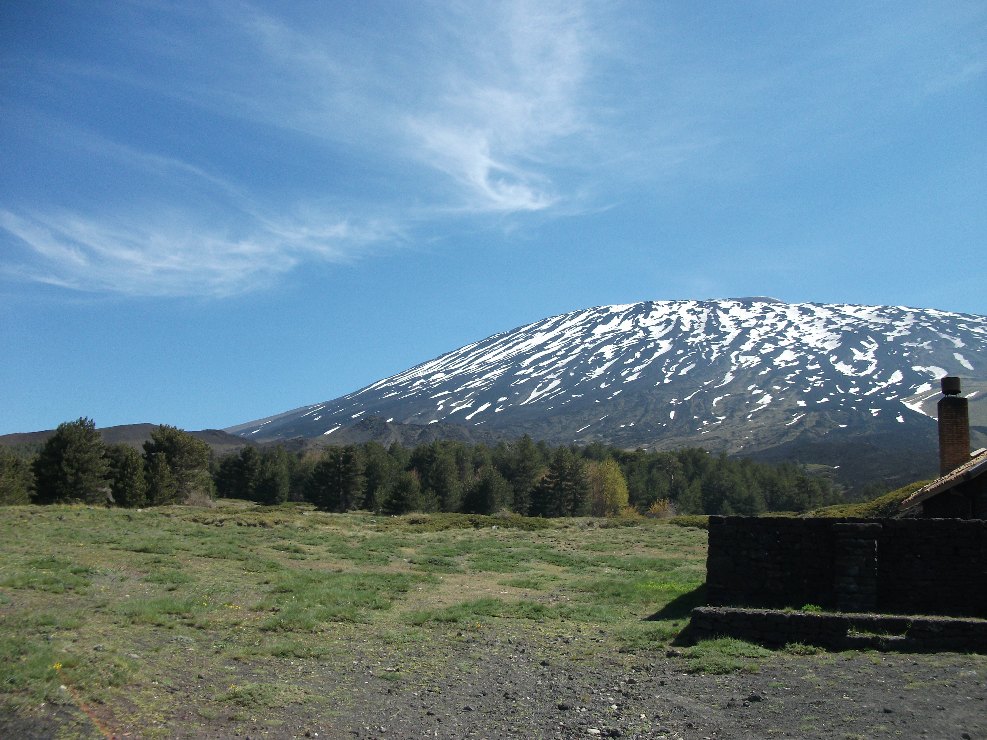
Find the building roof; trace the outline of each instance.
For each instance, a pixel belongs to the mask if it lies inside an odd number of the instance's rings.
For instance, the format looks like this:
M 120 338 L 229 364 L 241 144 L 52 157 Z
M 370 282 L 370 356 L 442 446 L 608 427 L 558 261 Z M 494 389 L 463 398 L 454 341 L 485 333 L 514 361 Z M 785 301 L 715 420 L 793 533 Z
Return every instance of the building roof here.
M 933 481 L 923 487 L 901 502 L 900 506 L 901 510 L 909 509 L 941 493 L 945 492 L 982 474 L 987 473 L 987 450 L 979 450 L 973 454 L 968 462 Z

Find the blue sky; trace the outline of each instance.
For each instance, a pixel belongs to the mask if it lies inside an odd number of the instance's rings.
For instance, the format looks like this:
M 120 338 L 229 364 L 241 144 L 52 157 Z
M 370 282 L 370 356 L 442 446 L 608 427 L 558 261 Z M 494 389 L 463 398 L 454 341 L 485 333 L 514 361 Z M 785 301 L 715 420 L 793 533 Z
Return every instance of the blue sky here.
M 639 300 L 769 295 L 783 300 L 905 305 L 984 314 L 987 220 L 987 4 L 975 2 L 552 2 L 208 2 L 5 0 L 0 15 L 0 433 L 44 429 L 84 415 L 102 426 L 149 421 L 194 429 L 226 426 L 338 396 L 484 336 L 564 311 Z

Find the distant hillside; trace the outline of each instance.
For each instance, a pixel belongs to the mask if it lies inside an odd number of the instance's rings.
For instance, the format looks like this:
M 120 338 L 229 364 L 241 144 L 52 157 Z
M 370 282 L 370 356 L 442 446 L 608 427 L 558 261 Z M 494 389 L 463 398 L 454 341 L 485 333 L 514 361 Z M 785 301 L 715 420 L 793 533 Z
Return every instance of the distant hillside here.
M 151 433 L 158 425 L 147 423 L 142 424 L 124 425 L 102 428 L 98 430 L 104 442 L 108 444 L 125 444 L 138 448 L 151 438 Z M 192 436 L 205 442 L 219 455 L 240 449 L 251 442 L 221 430 L 209 429 L 189 432 Z M 9 434 L 0 436 L 0 445 L 27 453 L 37 452 L 53 434 L 55 429 L 35 432 Z
M 510 435 L 456 424 L 436 423 L 426 425 L 397 423 L 374 416 L 360 419 L 353 424 L 341 429 L 330 437 L 322 436 L 313 438 L 295 437 L 287 439 L 261 440 L 257 442 L 260 447 L 279 444 L 292 451 L 327 446 L 338 446 L 376 442 L 386 447 L 392 444 L 410 448 L 440 440 L 456 441 L 468 444 L 481 444 L 494 445 L 503 440 L 514 439 Z
M 280 445 L 293 452 L 330 445 L 362 444 L 373 441 L 386 447 L 394 443 L 409 448 L 439 440 L 449 440 L 472 444 L 482 443 L 492 445 L 509 437 L 505 435 L 455 424 L 435 424 L 425 425 L 388 422 L 376 417 L 360 420 L 333 437 L 308 439 L 300 437 L 281 440 L 256 441 L 236 436 L 221 430 L 211 429 L 188 432 L 193 436 L 207 443 L 218 457 L 249 445 L 261 447 Z M 126 444 L 139 449 L 158 425 L 146 423 L 102 428 L 98 430 L 104 442 L 108 444 Z M 54 434 L 54 430 L 0 435 L 0 445 L 25 454 L 33 454 L 40 450 L 46 440 Z

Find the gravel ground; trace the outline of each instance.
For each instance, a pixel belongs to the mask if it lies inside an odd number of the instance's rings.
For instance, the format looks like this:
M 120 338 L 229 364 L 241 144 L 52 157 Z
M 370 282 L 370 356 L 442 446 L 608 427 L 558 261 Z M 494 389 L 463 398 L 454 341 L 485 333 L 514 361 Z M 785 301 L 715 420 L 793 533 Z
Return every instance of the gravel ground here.
M 370 701 L 360 703 L 335 723 L 323 725 L 319 737 L 572 738 L 576 737 L 689 738 L 811 737 L 831 738 L 918 737 L 949 738 L 987 738 L 987 660 L 984 656 L 857 653 L 798 656 L 776 653 L 759 662 L 759 672 L 716 675 L 689 673 L 689 661 L 674 654 L 639 654 L 588 663 L 569 642 L 538 647 L 479 639 L 467 644 L 463 662 L 475 670 L 389 686 L 368 683 Z
M 581 634 L 570 637 L 519 634 L 507 638 L 489 627 L 475 631 L 436 633 L 431 644 L 395 649 L 371 643 L 355 644 L 343 661 L 298 661 L 293 667 L 299 687 L 333 698 L 320 706 L 292 705 L 206 718 L 196 709 L 197 687 L 178 682 L 169 690 L 188 693 L 181 710 L 150 727 L 121 726 L 122 706 L 89 708 L 92 721 L 69 704 L 45 707 L 32 716 L 0 716 L 0 738 L 99 737 L 276 738 L 571 738 L 594 737 L 651 738 L 878 738 L 882 737 L 987 738 L 987 656 L 858 652 L 794 655 L 778 651 L 756 659 L 757 671 L 715 675 L 691 672 L 690 658 L 679 649 L 615 654 L 604 648 L 606 635 Z

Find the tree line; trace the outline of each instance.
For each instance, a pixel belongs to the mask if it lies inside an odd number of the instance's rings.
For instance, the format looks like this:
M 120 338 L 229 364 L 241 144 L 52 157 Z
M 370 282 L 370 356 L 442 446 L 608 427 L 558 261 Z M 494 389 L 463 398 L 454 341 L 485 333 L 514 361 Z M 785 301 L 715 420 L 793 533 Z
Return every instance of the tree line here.
M 212 450 L 206 443 L 175 427 L 164 425 L 155 428 L 140 450 L 125 444 L 105 444 L 91 419 L 82 418 L 60 425 L 31 460 L 0 447 L 0 504 L 42 504 L 75 502 L 136 507 L 193 502 L 211 499 L 216 493 L 211 474 Z
M 840 493 L 827 478 L 813 476 L 795 464 L 770 465 L 708 453 L 698 447 L 671 451 L 624 450 L 597 443 L 587 446 L 552 446 L 526 437 L 492 446 L 449 441 L 432 442 L 409 449 L 396 444 L 386 447 L 375 442 L 290 453 L 282 447 L 247 447 L 217 458 L 206 443 L 175 427 L 159 426 L 140 450 L 124 444 L 104 444 L 91 418 L 62 423 L 31 460 L 0 448 L 0 504 L 78 502 L 135 507 L 204 501 L 215 496 L 244 499 L 267 505 L 306 500 L 326 511 L 370 510 L 388 514 L 443 511 L 487 514 L 505 511 L 531 516 L 615 516 L 636 512 L 644 514 L 757 514 L 767 511 L 802 511 L 840 501 Z

